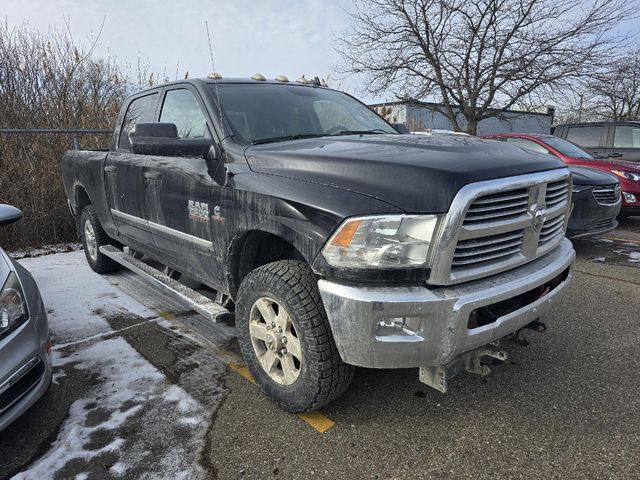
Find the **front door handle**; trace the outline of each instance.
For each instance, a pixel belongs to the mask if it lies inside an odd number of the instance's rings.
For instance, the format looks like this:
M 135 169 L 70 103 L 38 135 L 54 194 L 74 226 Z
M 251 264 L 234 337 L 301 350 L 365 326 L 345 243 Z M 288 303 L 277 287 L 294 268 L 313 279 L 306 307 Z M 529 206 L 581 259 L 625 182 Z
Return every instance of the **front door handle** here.
M 157 180 L 161 179 L 162 175 L 160 172 L 154 171 L 146 171 L 145 173 L 144 171 L 144 176 L 146 179 L 153 180 Z
M 608 155 L 608 157 L 613 158 L 618 158 L 623 156 L 623 154 L 615 152 L 616 153 L 612 153 Z
M 106 173 L 116 173 L 117 171 L 117 167 L 112 165 L 108 166 L 107 165 L 104 169 Z

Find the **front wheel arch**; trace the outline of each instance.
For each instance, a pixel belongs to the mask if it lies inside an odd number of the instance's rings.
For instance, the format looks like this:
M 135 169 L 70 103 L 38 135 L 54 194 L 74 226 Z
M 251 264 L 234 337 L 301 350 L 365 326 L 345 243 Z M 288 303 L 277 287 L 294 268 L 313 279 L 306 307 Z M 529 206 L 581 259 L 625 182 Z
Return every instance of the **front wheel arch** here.
M 296 260 L 310 263 L 295 245 L 281 236 L 262 230 L 250 230 L 236 236 L 230 244 L 227 253 L 226 269 L 230 295 L 234 299 L 244 278 L 252 271 L 269 263 L 281 260 Z

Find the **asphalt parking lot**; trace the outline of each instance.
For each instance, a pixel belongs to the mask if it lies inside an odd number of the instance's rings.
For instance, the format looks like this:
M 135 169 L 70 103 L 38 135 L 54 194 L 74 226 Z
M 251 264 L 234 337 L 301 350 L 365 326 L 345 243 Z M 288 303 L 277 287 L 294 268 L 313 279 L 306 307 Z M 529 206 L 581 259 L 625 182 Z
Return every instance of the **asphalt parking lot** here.
M 640 372 L 637 354 L 640 341 L 640 218 L 631 218 L 604 239 L 575 241 L 578 258 L 574 283 L 561 304 L 545 318 L 546 333 L 527 332 L 528 345 L 504 344 L 510 360 L 492 367 L 493 373 L 486 378 L 465 374 L 452 380 L 449 394 L 441 394 L 419 383 L 417 370 L 359 370 L 347 394 L 315 415 L 303 417 L 286 413 L 273 406 L 245 375 L 230 325 L 211 325 L 125 271 L 101 278 L 89 271 L 80 252 L 24 260 L 23 264 L 33 272 L 51 309 L 51 325 L 56 343 L 54 361 L 55 381 L 50 390 L 28 413 L 0 435 L 0 478 L 212 478 L 493 478 L 638 478 L 640 465 Z M 69 275 L 64 281 L 57 276 L 61 268 Z M 87 289 L 87 281 L 100 285 Z

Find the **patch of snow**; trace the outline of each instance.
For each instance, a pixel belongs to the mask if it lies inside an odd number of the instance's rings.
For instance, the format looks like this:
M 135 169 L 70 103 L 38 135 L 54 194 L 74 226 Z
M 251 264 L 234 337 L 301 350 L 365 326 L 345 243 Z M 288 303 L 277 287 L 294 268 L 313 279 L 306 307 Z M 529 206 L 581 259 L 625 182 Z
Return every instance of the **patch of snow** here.
M 20 261 L 35 277 L 49 312 L 50 328 L 58 346 L 53 350 L 54 376 L 55 382 L 67 375 L 58 367 L 63 366 L 86 372 L 87 377 L 98 378 L 98 384 L 86 396 L 72 403 L 67 418 L 61 426 L 57 437 L 47 452 L 24 471 L 15 476 L 15 480 L 58 478 L 72 460 L 75 469 L 85 461 L 88 465 L 106 453 L 117 456 L 110 470 L 113 476 L 126 476 L 137 470 L 136 478 L 204 478 L 204 472 L 198 461 L 209 421 L 209 411 L 179 386 L 170 384 L 165 375 L 148 362 L 122 337 L 116 335 L 104 317 L 120 313 L 151 319 L 154 313 L 90 270 L 86 263 L 83 251 L 36 258 L 26 258 Z M 79 473 L 74 478 L 85 479 L 89 474 Z M 73 478 L 73 474 L 66 474 L 66 478 Z
M 109 471 L 115 476 L 119 477 L 123 476 L 126 472 L 127 470 L 127 466 L 121 462 L 117 462 L 110 467 Z
M 56 254 L 45 257 L 25 258 L 19 262 L 37 279 L 45 305 L 52 310 L 48 315 L 50 326 L 55 335 L 56 344 L 80 340 L 96 334 L 110 331 L 111 329 L 104 316 L 120 313 L 124 313 L 147 317 L 155 316 L 153 312 L 123 293 L 89 268 L 82 251 L 63 254 Z
M 605 262 L 605 257 L 596 257 L 592 259 L 592 262 Z
M 630 252 L 629 255 L 629 261 L 632 262 L 637 263 L 635 262 L 640 262 L 640 252 Z
M 59 384 L 58 379 L 65 377 L 66 377 L 66 373 L 61 369 L 57 369 L 57 370 L 53 372 L 52 377 L 52 383 L 56 385 L 58 385 Z
M 167 384 L 166 377 L 142 357 L 121 336 L 93 344 L 77 352 L 70 357 L 74 368 L 99 373 L 101 381 L 88 397 L 76 401 L 71 405 L 68 419 L 64 422 L 56 439 L 47 453 L 33 464 L 27 471 L 17 475 L 14 480 L 37 478 L 50 478 L 71 460 L 80 459 L 88 462 L 108 452 L 117 452 L 119 460 L 115 466 L 114 473 L 127 471 L 137 459 L 128 457 L 126 441 L 118 436 L 118 430 L 134 421 L 135 415 L 142 415 L 145 408 L 176 410 L 175 424 L 198 431 L 207 425 L 205 410 L 179 386 Z M 174 478 L 186 469 L 190 472 L 189 477 L 195 478 L 201 475 L 200 468 L 197 464 L 197 458 L 191 458 L 183 451 L 180 459 L 173 459 L 171 465 L 163 465 L 163 471 L 167 478 Z M 112 432 L 113 438 L 108 444 L 100 448 L 91 447 L 91 442 L 96 432 Z M 164 418 L 167 423 L 171 423 L 172 418 Z M 100 420 L 95 420 L 96 414 Z

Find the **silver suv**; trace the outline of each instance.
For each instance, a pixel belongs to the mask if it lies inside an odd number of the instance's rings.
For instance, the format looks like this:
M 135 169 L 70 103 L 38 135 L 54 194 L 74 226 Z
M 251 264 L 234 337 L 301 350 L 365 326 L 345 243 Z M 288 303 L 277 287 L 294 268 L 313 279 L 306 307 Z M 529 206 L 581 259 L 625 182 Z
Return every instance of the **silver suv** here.
M 32 406 L 47 390 L 51 382 L 52 365 L 51 360 L 51 347 L 47 316 L 38 288 L 32 276 L 0 248 L 0 432 Z M 0 226 L 14 223 L 22 217 L 21 211 L 9 205 L 0 205 Z

